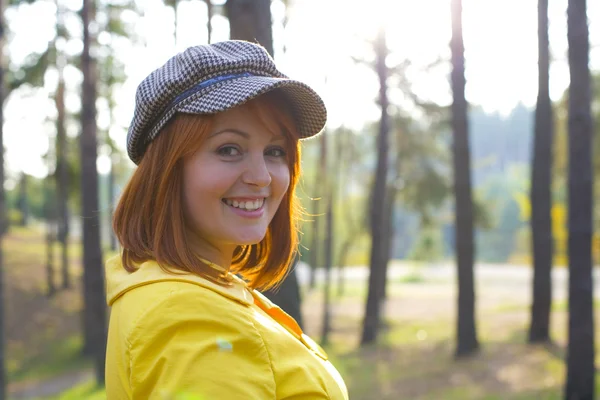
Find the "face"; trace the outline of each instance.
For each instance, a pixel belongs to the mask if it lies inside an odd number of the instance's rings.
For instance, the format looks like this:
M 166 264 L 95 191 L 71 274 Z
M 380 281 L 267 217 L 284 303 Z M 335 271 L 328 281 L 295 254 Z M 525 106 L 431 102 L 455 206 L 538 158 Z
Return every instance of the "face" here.
M 269 124 L 271 129 L 261 122 L 258 116 L 245 107 L 238 107 L 216 115 L 212 129 L 208 137 L 196 153 L 184 161 L 184 200 L 192 232 L 200 254 L 214 262 L 229 263 L 234 249 L 238 246 L 259 243 L 264 237 L 268 227 L 278 208 L 290 184 L 290 174 L 286 152 L 286 138 Z

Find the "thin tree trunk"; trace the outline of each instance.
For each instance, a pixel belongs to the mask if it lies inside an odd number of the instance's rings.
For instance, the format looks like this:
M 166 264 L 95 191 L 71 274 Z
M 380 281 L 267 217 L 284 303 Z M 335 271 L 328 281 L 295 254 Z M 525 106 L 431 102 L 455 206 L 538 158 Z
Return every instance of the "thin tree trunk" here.
M 71 287 L 69 268 L 68 247 L 69 225 L 68 202 L 68 186 L 67 155 L 67 141 L 65 125 L 66 118 L 64 98 L 65 90 L 65 83 L 63 73 L 63 59 L 57 56 L 57 65 L 59 72 L 59 77 L 55 100 L 57 112 L 56 162 L 56 179 L 58 214 L 58 239 L 61 245 L 61 258 L 62 288 L 66 289 Z
M 84 0 L 82 12 L 83 32 L 83 48 L 81 66 L 83 74 L 82 97 L 82 133 L 80 139 L 80 145 L 82 172 L 82 206 L 84 303 L 83 313 L 85 346 L 93 357 L 95 363 L 96 381 L 100 384 L 104 384 L 104 377 L 106 346 L 106 302 L 105 297 L 103 268 L 98 211 L 98 175 L 96 167 L 97 153 L 97 134 L 95 101 L 96 97 L 96 64 L 90 53 L 90 48 L 94 42 L 89 29 L 90 23 L 95 19 L 95 4 L 93 0 Z
M 313 233 L 311 243 L 311 256 L 309 282 L 309 288 L 314 289 L 316 285 L 316 276 L 319 265 L 319 248 L 320 238 L 320 222 L 321 216 L 319 213 L 320 209 L 320 200 L 324 199 L 321 195 L 316 197 L 321 199 L 319 200 L 313 200 L 313 209 L 312 214 L 314 219 L 313 222 Z M 322 134 L 320 137 L 319 157 L 317 167 L 317 173 L 314 180 L 314 185 L 313 194 L 324 193 L 322 177 L 326 176 L 327 172 L 326 159 L 327 159 L 326 140 L 326 135 Z
M 22 171 L 19 186 L 19 196 L 18 205 L 20 213 L 20 221 L 19 225 L 23 227 L 27 226 L 29 218 L 28 192 L 27 188 L 28 184 L 28 178 L 26 174 Z
M 319 236 L 320 215 L 319 214 L 319 200 L 313 198 L 312 203 L 312 234 L 311 243 L 309 251 L 310 253 L 309 278 L 309 289 L 311 290 L 315 288 L 316 284 L 316 276 L 318 264 Z M 315 189 L 319 186 L 315 183 Z
M 593 189 L 592 146 L 593 124 L 591 113 L 591 86 L 589 66 L 589 35 L 585 0 L 569 0 L 567 12 L 568 16 L 568 54 L 570 70 L 570 79 L 568 107 L 569 155 L 569 182 L 568 186 L 569 200 L 568 220 L 569 230 L 568 246 L 569 264 L 569 308 L 567 370 L 565 393 L 565 400 L 578 399 L 593 400 L 595 396 L 595 364 L 593 297 L 592 254 L 593 216 Z
M 270 6 L 272 0 L 227 0 L 225 4 L 225 11 L 230 22 L 230 38 L 234 40 L 244 40 L 256 42 L 263 46 L 273 56 L 273 44 Z
M 5 400 L 7 397 L 7 391 L 5 351 L 5 319 L 4 314 L 5 303 L 4 266 L 4 259 L 2 242 L 7 229 L 7 225 L 4 184 L 5 179 L 4 172 L 4 145 L 3 136 L 5 89 L 4 74 L 5 70 L 4 55 L 4 44 L 6 40 L 4 15 L 5 5 L 5 0 L 0 0 L 0 400 Z
M 44 207 L 46 235 L 46 269 L 47 291 L 47 296 L 51 297 L 57 292 L 54 277 L 54 248 L 55 234 L 54 217 L 51 184 L 50 169 L 48 175 L 44 181 Z
M 213 8 L 212 1 L 210 0 L 205 0 L 205 1 L 207 8 L 207 37 L 208 35 L 207 43 L 211 44 L 212 40 L 212 26 Z
M 46 266 L 47 288 L 47 296 L 52 297 L 56 292 L 56 286 L 54 282 L 54 225 L 52 219 L 47 215 L 46 226 Z
M 452 67 L 451 79 L 453 96 L 452 111 L 452 125 L 454 136 L 453 150 L 454 172 L 454 184 L 456 207 L 455 229 L 456 251 L 458 274 L 458 297 L 457 338 L 456 357 L 468 355 L 477 351 L 479 347 L 476 331 L 475 316 L 474 261 L 473 228 L 473 209 L 471 189 L 470 160 L 467 115 L 468 107 L 465 97 L 465 90 L 464 47 L 462 33 L 462 0 L 452 0 L 452 37 L 451 41 Z
M 330 181 L 329 184 L 329 189 L 326 217 L 325 259 L 325 268 L 324 297 L 324 306 L 322 330 L 321 343 L 326 346 L 329 342 L 329 335 L 331 328 L 331 274 L 333 258 L 333 229 L 334 217 L 333 212 L 334 192 L 332 188 L 334 183 Z
M 112 222 L 114 213 L 115 184 L 115 165 L 114 158 L 112 154 L 110 156 L 110 170 L 108 178 L 108 208 L 109 212 L 108 219 L 108 227 L 112 226 Z M 117 243 L 116 236 L 113 230 L 109 228 L 109 240 L 111 252 L 117 250 Z
M 538 0 L 538 32 L 539 62 L 538 93 L 535 117 L 535 129 L 531 186 L 531 205 L 532 209 L 531 224 L 533 253 L 533 301 L 531 311 L 531 322 L 529 330 L 529 339 L 530 343 L 541 342 L 546 342 L 550 340 L 549 330 L 552 295 L 551 273 L 553 253 L 553 244 L 551 218 L 552 157 L 553 137 L 553 124 L 552 109 L 549 92 L 549 50 L 548 27 L 548 0 Z
M 392 185 L 387 188 L 384 212 L 385 215 L 384 220 L 384 228 L 385 230 L 383 235 L 381 255 L 382 259 L 383 273 L 386 278 L 381 293 L 381 300 L 382 306 L 388 298 L 388 286 L 387 277 L 389 264 L 391 257 L 391 248 L 394 231 L 393 223 L 395 199 L 396 195 L 396 190 Z
M 379 99 L 381 110 L 381 117 L 377 142 L 378 153 L 374 184 L 371 197 L 370 220 L 372 242 L 370 256 L 370 269 L 367 298 L 361 340 L 361 345 L 365 345 L 376 341 L 381 317 L 381 292 L 385 284 L 385 271 L 383 267 L 381 254 L 384 231 L 384 209 L 385 205 L 388 155 L 389 116 L 387 111 L 389 103 L 387 92 L 387 83 L 388 71 L 385 63 L 387 52 L 385 33 L 382 28 L 379 34 L 376 46 L 376 66 L 380 84 Z

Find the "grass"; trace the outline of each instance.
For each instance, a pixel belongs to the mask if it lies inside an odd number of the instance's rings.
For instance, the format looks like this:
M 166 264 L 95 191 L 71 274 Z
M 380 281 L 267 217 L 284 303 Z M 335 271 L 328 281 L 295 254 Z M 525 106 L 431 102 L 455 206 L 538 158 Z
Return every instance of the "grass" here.
M 68 390 L 56 396 L 34 399 L 37 400 L 106 400 L 106 393 L 104 388 L 99 387 L 92 381 L 79 384 Z
M 81 356 L 82 340 L 80 335 L 74 335 L 65 339 L 50 343 L 39 353 L 34 356 L 19 363 L 14 359 L 9 361 L 13 363 L 8 368 L 8 378 L 9 382 L 37 381 L 69 372 L 84 369 L 91 368 L 91 364 L 89 360 Z

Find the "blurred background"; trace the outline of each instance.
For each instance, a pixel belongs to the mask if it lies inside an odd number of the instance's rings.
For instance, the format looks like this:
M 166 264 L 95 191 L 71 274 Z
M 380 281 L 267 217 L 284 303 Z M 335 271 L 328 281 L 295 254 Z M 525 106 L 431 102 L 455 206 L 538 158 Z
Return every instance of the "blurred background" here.
M 0 167 L 1 294 L 0 399 L 104 399 L 103 382 L 107 316 L 102 262 L 119 251 L 110 227 L 112 210 L 135 165 L 126 157 L 125 138 L 133 112 L 136 86 L 146 75 L 189 46 L 234 38 L 259 42 L 269 50 L 283 72 L 312 86 L 324 97 L 330 116 L 324 134 L 303 144 L 303 176 L 298 193 L 304 206 L 300 252 L 293 271 L 279 290 L 267 294 L 300 322 L 305 332 L 321 343 L 347 382 L 351 399 L 593 399 L 595 390 L 595 344 L 600 338 L 594 329 L 594 265 L 600 262 L 600 207 L 592 202 L 600 190 L 600 159 L 592 156 L 600 147 L 600 2 L 577 0 L 371 0 L 2 0 L 0 98 L 2 109 Z

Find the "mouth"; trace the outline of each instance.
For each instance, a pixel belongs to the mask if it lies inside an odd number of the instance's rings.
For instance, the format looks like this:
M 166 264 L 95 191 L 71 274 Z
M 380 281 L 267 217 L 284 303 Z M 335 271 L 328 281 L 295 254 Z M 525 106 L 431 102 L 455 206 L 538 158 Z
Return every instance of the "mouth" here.
M 253 199 L 233 199 L 225 198 L 221 201 L 228 206 L 236 210 L 243 212 L 256 212 L 262 210 L 264 206 L 265 202 L 265 197 Z

